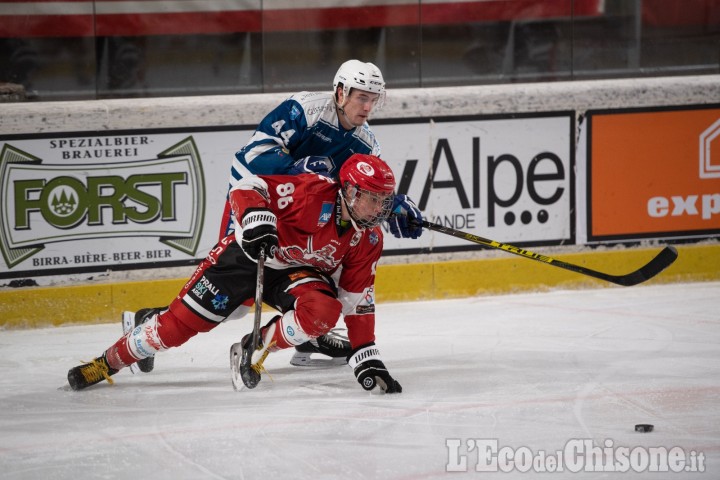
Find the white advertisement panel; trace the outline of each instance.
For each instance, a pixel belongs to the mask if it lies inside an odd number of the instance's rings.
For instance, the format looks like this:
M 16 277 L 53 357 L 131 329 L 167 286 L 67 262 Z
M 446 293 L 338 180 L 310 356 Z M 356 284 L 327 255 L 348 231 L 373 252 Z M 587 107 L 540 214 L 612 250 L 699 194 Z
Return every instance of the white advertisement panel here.
M 189 265 L 204 257 L 217 241 L 228 184 L 230 161 L 251 133 L 251 129 L 217 129 L 210 131 L 144 131 L 96 133 L 80 132 L 76 133 L 20 136 L 0 139 L 0 200 L 2 211 L 0 226 L 0 276 L 5 278 L 161 266 Z
M 409 194 L 430 221 L 502 242 L 523 245 L 548 245 L 574 242 L 573 204 L 573 178 L 574 158 L 573 113 L 560 113 L 505 117 L 478 117 L 422 119 L 373 127 L 382 145 L 382 157 L 392 165 L 398 180 L 398 192 Z M 417 242 L 386 236 L 386 251 L 390 253 L 425 247 L 434 251 L 455 250 L 459 247 L 474 248 L 462 240 L 426 231 Z
M 22 135 L 0 138 L 0 198 L 2 213 L 0 224 L 0 279 L 71 273 L 195 264 L 216 244 L 227 189 L 231 158 L 251 136 L 253 127 L 220 128 Z M 525 245 L 573 243 L 573 114 L 563 112 L 529 116 L 422 119 L 377 122 L 372 125 L 382 146 L 382 156 L 396 172 L 399 193 L 407 193 L 431 221 L 504 242 Z M 386 238 L 386 255 L 480 248 L 449 236 L 426 231 L 419 240 Z

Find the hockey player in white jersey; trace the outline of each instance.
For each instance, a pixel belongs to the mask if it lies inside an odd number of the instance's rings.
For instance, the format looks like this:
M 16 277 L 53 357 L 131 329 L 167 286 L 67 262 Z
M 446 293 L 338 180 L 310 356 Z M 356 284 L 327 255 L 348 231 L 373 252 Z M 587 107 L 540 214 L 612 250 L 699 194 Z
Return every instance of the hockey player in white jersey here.
M 315 173 L 336 179 L 341 166 L 353 153 L 380 155 L 380 146 L 367 122 L 373 111 L 381 108 L 386 98 L 385 83 L 381 72 L 374 64 L 352 59 L 342 64 L 333 79 L 333 92 L 301 92 L 291 96 L 268 114 L 261 122 L 247 144 L 236 154 L 232 164 L 229 188 L 234 187 L 241 178 L 254 174 L 258 175 Z M 406 215 L 396 215 L 389 223 L 391 231 L 396 237 L 417 238 L 422 232 L 420 210 L 404 195 L 398 195 L 393 210 Z M 220 235 L 221 239 L 235 228 L 229 204 L 226 204 Z

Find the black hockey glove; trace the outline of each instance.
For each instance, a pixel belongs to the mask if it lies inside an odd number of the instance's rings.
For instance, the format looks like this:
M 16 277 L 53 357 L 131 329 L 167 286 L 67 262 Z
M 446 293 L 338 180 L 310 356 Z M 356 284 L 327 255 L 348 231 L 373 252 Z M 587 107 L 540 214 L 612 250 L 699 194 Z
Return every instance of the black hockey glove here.
M 382 391 L 388 393 L 402 393 L 402 387 L 396 380 L 391 377 L 382 361 L 381 362 L 379 351 L 374 342 L 370 342 L 355 349 L 347 358 L 348 364 L 353 370 L 358 381 L 365 390 L 369 391 L 374 389 L 378 385 Z
M 421 212 L 412 200 L 404 194 L 394 196 L 392 212 L 388 220 L 389 227 L 394 236 L 398 238 L 411 238 L 415 239 L 422 235 L 422 225 L 423 217 Z
M 277 219 L 274 213 L 266 208 L 248 208 L 244 213 L 241 224 L 243 229 L 236 231 L 236 238 L 240 232 L 240 236 L 237 240 L 245 254 L 253 261 L 257 261 L 261 248 L 264 244 L 265 253 L 268 258 L 272 258 L 278 245 Z
M 314 173 L 326 177 L 330 177 L 334 167 L 334 165 L 331 159 L 327 157 L 317 156 L 307 156 L 296 161 L 291 167 L 289 173 L 293 175 L 305 173 Z

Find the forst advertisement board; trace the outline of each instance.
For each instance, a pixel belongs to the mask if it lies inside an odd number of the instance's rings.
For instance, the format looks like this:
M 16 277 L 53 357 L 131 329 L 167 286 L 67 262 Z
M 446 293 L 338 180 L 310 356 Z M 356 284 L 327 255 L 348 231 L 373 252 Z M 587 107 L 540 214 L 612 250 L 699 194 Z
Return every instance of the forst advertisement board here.
M 208 202 L 217 203 L 227 189 L 227 163 L 214 160 L 218 151 L 217 139 L 237 136 L 237 132 L 170 132 L 126 131 L 99 134 L 83 132 L 15 137 L 0 140 L 0 198 L 2 213 L 0 224 L 0 276 L 53 274 L 126 268 L 140 265 L 157 264 L 177 265 L 194 263 L 196 258 L 202 258 L 216 240 L 221 210 L 214 216 Z
M 70 132 L 0 137 L 0 199 L 2 211 L 0 226 L 0 279 L 195 264 L 216 244 L 227 191 L 231 158 L 252 134 L 254 127 L 236 126 L 216 128 L 98 132 Z M 375 122 L 372 126 L 382 146 L 382 156 L 396 172 L 399 193 L 408 193 L 433 222 L 525 245 L 568 243 L 574 240 L 572 115 L 564 112 L 541 115 L 422 119 Z M 419 240 L 399 239 L 385 235 L 385 255 L 479 248 L 445 235 L 426 231 Z

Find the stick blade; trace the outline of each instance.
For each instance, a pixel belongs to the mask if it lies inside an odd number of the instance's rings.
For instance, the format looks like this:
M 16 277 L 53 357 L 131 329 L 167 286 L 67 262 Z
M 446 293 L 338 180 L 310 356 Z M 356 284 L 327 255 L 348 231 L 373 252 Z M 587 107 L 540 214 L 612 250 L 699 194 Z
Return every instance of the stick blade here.
M 623 286 L 633 286 L 644 282 L 656 276 L 672 264 L 678 257 L 677 249 L 673 246 L 667 246 L 649 262 L 639 269 L 626 275 L 614 277 L 613 282 Z
M 239 391 L 244 388 L 244 384 L 242 381 L 240 373 L 240 362 L 242 355 L 242 344 L 238 342 L 231 345 L 230 352 L 230 362 L 231 378 L 234 391 Z

